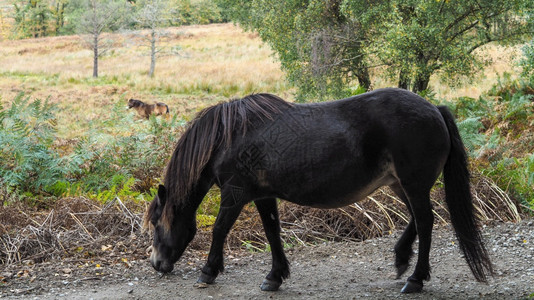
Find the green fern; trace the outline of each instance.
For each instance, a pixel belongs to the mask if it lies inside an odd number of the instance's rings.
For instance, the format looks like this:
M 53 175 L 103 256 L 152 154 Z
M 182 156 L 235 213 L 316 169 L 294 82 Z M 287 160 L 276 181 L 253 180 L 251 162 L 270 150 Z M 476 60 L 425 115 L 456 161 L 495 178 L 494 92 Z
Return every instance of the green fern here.
M 471 117 L 458 122 L 457 123 L 458 128 L 463 141 L 465 146 L 468 150 L 470 156 L 477 156 L 477 151 L 484 145 L 485 145 L 488 139 L 485 135 L 481 133 L 483 126 L 478 117 Z
M 185 125 L 184 121 L 175 116 L 169 119 L 152 117 L 147 121 L 134 119 L 133 114 L 125 113 L 124 104 L 119 102 L 114 106 L 106 119 L 95 121 L 89 125 L 91 129 L 75 146 L 71 154 L 63 158 L 65 164 L 69 169 L 70 182 L 78 182 L 82 190 L 106 198 L 110 197 L 106 191 L 116 194 L 122 189 L 124 184 L 132 178 L 132 190 L 147 192 L 156 184 L 174 148 L 177 132 Z M 117 182 L 116 178 L 125 178 L 125 182 Z
M 522 72 L 521 76 L 528 79 L 532 82 L 534 82 L 534 39 L 529 43 L 522 47 L 522 53 L 523 55 L 518 64 L 522 68 Z
M 506 120 L 511 120 L 515 122 L 526 122 L 527 119 L 530 113 L 531 115 L 533 111 L 532 98 L 533 100 L 534 96 L 532 95 L 515 94 L 510 97 L 510 101 L 508 101 L 507 106 L 506 113 L 503 119 Z
M 527 206 L 534 208 L 534 191 L 532 187 L 534 184 L 534 154 L 530 154 L 529 156 L 522 158 L 504 158 L 494 163 L 491 168 L 484 171 L 484 173 L 492 178 L 500 185 L 505 186 L 507 191 L 517 199 L 521 201 Z
M 59 156 L 51 147 L 55 139 L 55 106 L 39 100 L 30 101 L 30 97 L 26 97 L 21 93 L 15 97 L 10 108 L 5 109 L 2 105 L 0 115 L 0 175 L 3 179 L 2 184 L 10 191 L 28 192 L 34 194 L 38 194 L 64 176 L 64 172 L 60 162 Z

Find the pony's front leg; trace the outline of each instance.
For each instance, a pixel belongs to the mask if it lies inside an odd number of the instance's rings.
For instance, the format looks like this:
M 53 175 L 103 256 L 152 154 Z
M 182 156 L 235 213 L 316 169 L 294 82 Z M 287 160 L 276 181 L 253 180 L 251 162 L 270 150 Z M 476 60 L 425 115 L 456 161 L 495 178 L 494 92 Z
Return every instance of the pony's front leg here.
M 229 232 L 243 208 L 243 204 L 239 203 L 228 207 L 222 206 L 225 204 L 223 198 L 221 205 L 216 221 L 214 225 L 212 242 L 207 262 L 203 268 L 197 283 L 205 283 L 212 284 L 219 273 L 224 270 L 223 257 L 223 249 L 224 243 Z
M 265 232 L 271 248 L 272 256 L 272 269 L 266 277 L 261 286 L 261 290 L 266 291 L 274 291 L 278 290 L 284 279 L 290 276 L 289 264 L 283 250 L 283 246 L 280 237 L 280 226 L 276 200 L 275 198 L 267 198 L 269 199 L 256 200 L 255 203 L 258 211 L 261 217 Z

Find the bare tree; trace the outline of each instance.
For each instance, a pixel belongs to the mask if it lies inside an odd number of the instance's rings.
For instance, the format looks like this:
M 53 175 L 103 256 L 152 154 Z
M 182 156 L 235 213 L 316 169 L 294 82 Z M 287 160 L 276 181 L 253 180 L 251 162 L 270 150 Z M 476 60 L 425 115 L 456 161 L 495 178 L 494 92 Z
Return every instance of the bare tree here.
M 146 0 L 140 2 L 141 9 L 134 15 L 134 21 L 143 29 L 148 29 L 148 35 L 142 35 L 142 38 L 149 44 L 150 50 L 151 64 L 150 62 L 149 76 L 152 77 L 154 76 L 157 54 L 162 51 L 162 47 L 158 47 L 158 43 L 162 37 L 166 35 L 166 31 L 162 28 L 168 23 L 171 18 L 171 12 L 169 0 Z
M 77 28 L 78 33 L 86 43 L 89 48 L 93 50 L 93 77 L 98 77 L 98 58 L 111 48 L 113 41 L 109 39 L 103 39 L 102 32 L 116 30 L 127 15 L 129 2 L 122 0 L 88 0 L 85 2 L 87 6 L 85 11 L 82 15 Z

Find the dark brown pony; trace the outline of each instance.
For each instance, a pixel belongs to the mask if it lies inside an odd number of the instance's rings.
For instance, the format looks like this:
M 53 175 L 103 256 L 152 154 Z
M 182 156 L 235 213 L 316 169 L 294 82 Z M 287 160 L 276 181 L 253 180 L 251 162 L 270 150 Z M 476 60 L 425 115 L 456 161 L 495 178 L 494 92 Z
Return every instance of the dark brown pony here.
M 128 109 L 134 108 L 140 117 L 148 119 L 151 114 L 153 114 L 157 116 L 169 114 L 169 110 L 168 106 L 164 103 L 158 102 L 155 104 L 147 104 L 139 100 L 133 99 L 129 99 L 128 104 Z
M 403 289 L 403 293 L 421 292 L 424 280 L 430 280 L 429 258 L 434 217 L 430 200 L 430 191 L 438 177 L 442 172 L 447 204 L 460 249 L 475 278 L 480 281 L 486 281 L 487 276 L 493 274 L 492 265 L 478 228 L 471 197 L 466 153 L 453 117 L 448 108 L 443 106 L 436 107 L 416 94 L 400 89 L 383 89 L 340 100 L 315 104 L 291 104 L 271 94 L 257 94 L 204 109 L 191 123 L 178 142 L 168 166 L 164 182 L 147 211 L 145 222 L 150 222 L 154 229 L 151 263 L 156 270 L 169 273 L 196 233 L 196 211 L 209 189 L 215 184 L 222 190 L 220 208 L 213 230 L 213 239 L 209 255 L 198 282 L 212 284 L 223 267 L 223 247 L 227 235 L 245 204 L 253 201 L 259 213 L 272 251 L 272 268 L 261 286 L 262 290 L 277 290 L 289 273 L 289 264 L 285 256 L 281 240 L 276 198 L 302 205 L 323 208 L 338 208 L 361 200 L 381 186 L 389 186 L 406 205 L 411 215 L 411 220 L 394 248 L 396 273 L 400 277 L 407 271 L 415 238 L 419 238 L 417 262 Z M 341 274 L 350 277 L 360 274 L 345 274 L 340 270 Z

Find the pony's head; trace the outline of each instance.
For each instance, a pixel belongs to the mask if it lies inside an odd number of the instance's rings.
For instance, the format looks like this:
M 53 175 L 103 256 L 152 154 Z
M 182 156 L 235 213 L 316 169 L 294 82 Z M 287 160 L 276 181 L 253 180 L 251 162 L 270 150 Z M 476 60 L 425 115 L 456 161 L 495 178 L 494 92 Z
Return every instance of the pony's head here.
M 128 104 L 128 109 L 136 107 L 142 106 L 143 102 L 139 100 L 133 99 L 129 99 Z
M 187 246 L 195 236 L 196 232 L 196 226 L 195 213 L 191 214 L 183 213 L 181 207 L 177 207 L 170 202 L 167 198 L 168 197 L 166 189 L 163 185 L 160 185 L 157 194 L 150 205 L 145 219 L 145 223 L 150 223 L 153 228 L 153 240 L 152 251 L 150 259 L 152 266 L 158 271 L 165 273 L 172 272 L 174 263 L 178 261 Z

